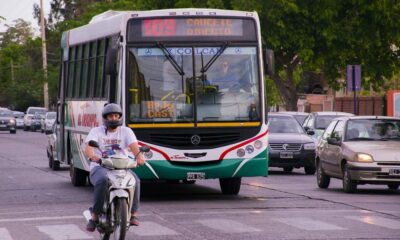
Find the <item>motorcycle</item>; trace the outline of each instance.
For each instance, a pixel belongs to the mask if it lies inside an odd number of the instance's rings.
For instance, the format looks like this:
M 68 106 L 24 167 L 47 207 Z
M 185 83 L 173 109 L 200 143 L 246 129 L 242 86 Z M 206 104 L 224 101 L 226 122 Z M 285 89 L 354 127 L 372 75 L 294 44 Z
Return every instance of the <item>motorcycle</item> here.
M 101 236 L 101 240 L 108 240 L 113 233 L 115 240 L 124 240 L 127 232 L 130 226 L 129 221 L 131 214 L 130 210 L 132 206 L 134 191 L 136 184 L 135 178 L 128 172 L 131 168 L 135 168 L 137 165 L 136 160 L 126 155 L 117 147 L 112 150 L 116 150 L 113 155 L 109 155 L 105 152 L 101 151 L 99 144 L 95 141 L 90 141 L 89 146 L 99 149 L 102 153 L 102 157 L 99 165 L 110 170 L 107 175 L 109 182 L 109 187 L 105 199 L 103 209 L 103 214 L 99 214 L 99 222 L 97 226 L 97 229 Z M 82 213 L 88 222 L 91 218 L 91 210 L 86 210 Z M 144 146 L 139 148 L 140 152 L 148 152 L 151 148 Z

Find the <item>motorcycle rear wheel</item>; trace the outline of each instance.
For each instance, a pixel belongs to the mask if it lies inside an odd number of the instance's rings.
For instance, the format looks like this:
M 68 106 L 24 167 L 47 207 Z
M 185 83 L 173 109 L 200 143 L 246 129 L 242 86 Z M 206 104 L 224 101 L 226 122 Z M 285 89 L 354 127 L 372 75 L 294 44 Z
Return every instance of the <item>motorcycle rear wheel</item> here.
M 115 221 L 114 226 L 114 240 L 124 240 L 126 235 L 128 223 L 127 214 L 128 216 L 128 207 L 127 202 L 125 198 L 118 198 L 114 200 L 114 217 Z

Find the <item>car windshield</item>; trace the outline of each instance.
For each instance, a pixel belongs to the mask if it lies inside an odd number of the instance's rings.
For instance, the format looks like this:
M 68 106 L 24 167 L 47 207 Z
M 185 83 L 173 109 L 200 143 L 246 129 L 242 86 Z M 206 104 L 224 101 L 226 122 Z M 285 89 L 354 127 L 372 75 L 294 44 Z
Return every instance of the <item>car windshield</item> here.
M 295 118 L 299 123 L 299 124 L 303 124 L 305 119 L 307 118 L 307 115 L 293 115 Z
M 128 104 L 128 116 L 130 122 L 185 122 L 189 123 L 202 122 L 235 121 L 260 121 L 260 100 L 257 55 L 256 47 L 226 47 L 217 58 L 211 59 L 216 56 L 221 46 L 214 47 L 187 47 L 133 48 L 129 49 Z
M 13 115 L 11 111 L 7 110 L 0 110 L 0 117 L 13 117 Z
M 15 118 L 23 118 L 24 117 L 24 113 L 20 112 L 14 112 L 13 114 Z
M 392 119 L 352 119 L 354 120 L 349 120 L 347 125 L 346 132 L 346 140 L 351 141 L 376 140 L 400 140 L 400 120 Z
M 298 122 L 294 118 L 281 116 L 270 116 L 268 117 L 269 125 L 269 132 L 272 133 L 304 133 L 303 129 L 301 127 Z
M 30 109 L 29 109 L 27 113 L 30 114 L 35 114 L 37 113 L 43 115 L 48 111 L 46 109 L 34 108 Z
M 55 119 L 56 117 L 56 113 L 54 112 L 50 112 L 52 113 L 48 113 L 46 116 L 46 119 Z
M 320 116 L 316 116 L 315 124 L 315 128 L 318 129 L 322 129 L 322 130 L 326 129 L 332 120 L 338 117 L 340 117 L 340 115 L 318 115 Z

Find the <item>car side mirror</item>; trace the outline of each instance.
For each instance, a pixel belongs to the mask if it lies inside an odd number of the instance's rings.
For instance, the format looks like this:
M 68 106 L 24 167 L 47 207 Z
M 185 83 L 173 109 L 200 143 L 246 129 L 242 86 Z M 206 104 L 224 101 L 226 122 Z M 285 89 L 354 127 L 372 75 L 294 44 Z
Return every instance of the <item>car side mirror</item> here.
M 328 137 L 330 138 L 327 138 L 328 145 L 329 144 L 339 146 L 341 145 L 340 141 L 337 140 L 339 139 Z
M 311 130 L 307 130 L 306 133 L 311 136 L 315 134 L 315 131 Z
M 264 49 L 263 51 L 264 69 L 265 74 L 269 74 L 267 75 L 272 76 L 275 74 L 275 64 L 274 51 L 270 49 Z

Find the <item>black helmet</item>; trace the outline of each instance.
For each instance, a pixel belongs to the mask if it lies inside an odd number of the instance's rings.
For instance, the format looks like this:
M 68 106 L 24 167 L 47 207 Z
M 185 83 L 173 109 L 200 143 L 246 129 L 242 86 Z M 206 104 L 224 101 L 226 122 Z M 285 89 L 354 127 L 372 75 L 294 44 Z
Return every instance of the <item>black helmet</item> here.
M 108 104 L 104 107 L 102 112 L 103 122 L 106 128 L 110 128 L 114 129 L 122 125 L 122 115 L 123 115 L 121 107 L 117 104 L 113 103 L 109 104 Z M 111 121 L 107 120 L 107 115 L 114 113 L 115 113 L 120 115 L 120 119 Z

